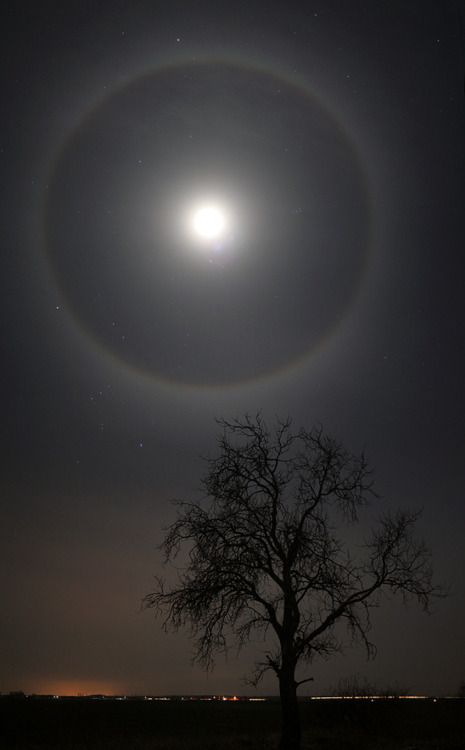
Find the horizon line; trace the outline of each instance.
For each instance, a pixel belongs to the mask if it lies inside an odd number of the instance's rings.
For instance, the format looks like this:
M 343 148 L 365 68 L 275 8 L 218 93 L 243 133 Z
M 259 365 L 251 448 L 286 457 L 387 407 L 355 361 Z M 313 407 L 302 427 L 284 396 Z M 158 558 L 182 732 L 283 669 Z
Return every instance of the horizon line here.
M 251 702 L 261 702 L 279 700 L 279 694 L 267 694 L 259 696 L 243 694 L 173 693 L 162 694 L 112 693 L 88 693 L 62 694 L 26 692 L 19 690 L 6 692 L 0 692 L 0 698 L 80 699 L 111 700 L 172 701 L 182 701 Z M 448 700 L 452 699 L 465 700 L 463 697 L 455 695 L 423 694 L 399 694 L 393 693 L 358 694 L 350 695 L 310 695 L 298 696 L 299 701 L 310 701 L 321 700 L 325 701 L 344 700 L 372 701 L 391 700 Z

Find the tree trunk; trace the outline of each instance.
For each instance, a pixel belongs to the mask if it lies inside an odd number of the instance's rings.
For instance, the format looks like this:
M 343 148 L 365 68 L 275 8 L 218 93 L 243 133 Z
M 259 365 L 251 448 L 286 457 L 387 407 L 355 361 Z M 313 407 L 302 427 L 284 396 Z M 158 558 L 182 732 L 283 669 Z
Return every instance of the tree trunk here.
M 294 666 L 289 667 L 283 666 L 280 673 L 279 678 L 280 695 L 282 716 L 282 724 L 281 737 L 279 745 L 279 750 L 300 750 L 301 736 L 301 730 L 299 708 L 297 700 L 297 686 L 295 681 Z

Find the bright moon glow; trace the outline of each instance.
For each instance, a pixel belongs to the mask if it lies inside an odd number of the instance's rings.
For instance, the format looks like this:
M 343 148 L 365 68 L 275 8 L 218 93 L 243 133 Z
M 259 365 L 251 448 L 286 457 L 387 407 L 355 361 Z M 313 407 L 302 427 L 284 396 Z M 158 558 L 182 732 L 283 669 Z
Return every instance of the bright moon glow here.
M 211 240 L 218 239 L 224 234 L 227 223 L 225 212 L 219 206 L 213 205 L 203 205 L 194 211 L 192 217 L 192 228 L 196 236 L 205 240 Z

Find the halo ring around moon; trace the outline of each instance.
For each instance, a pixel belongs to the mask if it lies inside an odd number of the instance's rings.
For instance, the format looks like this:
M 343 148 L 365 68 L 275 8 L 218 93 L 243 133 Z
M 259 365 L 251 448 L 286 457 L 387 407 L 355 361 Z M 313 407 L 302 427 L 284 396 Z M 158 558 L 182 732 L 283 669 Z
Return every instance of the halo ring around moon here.
M 111 91 L 85 111 L 56 151 L 50 167 L 49 183 L 51 188 L 43 208 L 43 220 L 45 251 L 55 282 L 65 298 L 73 320 L 83 334 L 117 363 L 133 372 L 165 385 L 183 388 L 224 388 L 256 383 L 293 371 L 307 362 L 312 355 L 331 339 L 355 303 L 369 264 L 372 214 L 368 180 L 361 153 L 344 122 L 343 118 L 325 105 L 305 83 L 292 80 L 289 76 L 254 64 L 246 64 L 216 59 L 195 62 L 184 61 L 164 65 L 142 72 Z M 75 148 L 82 134 L 91 124 L 94 118 L 100 115 L 120 96 L 130 92 L 133 87 L 145 81 L 161 81 L 165 75 L 197 69 L 199 65 L 205 68 L 212 66 L 262 77 L 278 90 L 288 90 L 294 96 L 301 97 L 308 106 L 318 107 L 325 115 L 355 164 L 360 187 L 360 199 L 363 204 L 365 231 L 361 241 L 359 269 L 342 306 L 335 317 L 328 323 L 324 324 L 310 343 L 283 360 L 256 368 L 254 372 L 245 372 L 233 377 L 205 378 L 202 373 L 192 378 L 165 372 L 152 365 L 147 366 L 125 357 L 124 352 L 116 348 L 84 318 L 75 300 L 71 299 L 57 259 L 57 249 L 53 247 L 53 188 L 67 155 Z

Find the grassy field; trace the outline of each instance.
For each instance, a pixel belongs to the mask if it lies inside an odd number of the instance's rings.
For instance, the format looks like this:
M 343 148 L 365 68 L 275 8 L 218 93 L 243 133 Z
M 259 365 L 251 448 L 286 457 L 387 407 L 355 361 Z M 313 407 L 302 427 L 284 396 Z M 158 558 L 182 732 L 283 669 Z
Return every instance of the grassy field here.
M 4 698 L 0 699 L 0 746 L 2 750 L 260 750 L 276 748 L 279 735 L 279 702 L 258 703 L 113 701 L 24 699 Z M 307 750 L 465 750 L 465 700 L 412 701 L 378 701 L 374 703 L 358 701 L 302 702 L 301 710 L 304 735 L 302 747 Z

